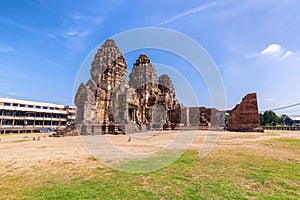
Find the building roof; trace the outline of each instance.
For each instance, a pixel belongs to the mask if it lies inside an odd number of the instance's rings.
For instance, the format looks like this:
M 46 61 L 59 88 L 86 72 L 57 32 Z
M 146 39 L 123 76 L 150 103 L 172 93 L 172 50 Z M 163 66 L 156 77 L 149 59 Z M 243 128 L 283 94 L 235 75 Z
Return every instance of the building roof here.
M 293 116 L 288 116 L 294 121 L 300 121 L 300 115 L 291 115 Z
M 33 105 L 49 107 L 63 108 L 66 106 L 59 104 L 55 104 L 51 103 L 41 102 L 25 100 L 14 99 L 10 98 L 6 98 L 0 97 L 0 102 L 7 103 L 15 103 L 20 104 Z

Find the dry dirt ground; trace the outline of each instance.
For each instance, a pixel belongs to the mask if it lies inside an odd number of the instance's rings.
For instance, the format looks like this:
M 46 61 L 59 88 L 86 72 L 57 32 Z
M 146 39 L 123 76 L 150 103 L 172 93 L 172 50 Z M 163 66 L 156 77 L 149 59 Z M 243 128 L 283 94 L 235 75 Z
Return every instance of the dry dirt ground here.
M 243 133 L 229 132 L 185 131 L 179 131 L 177 132 L 151 132 L 144 134 L 130 135 L 116 135 L 94 136 L 87 136 L 95 141 L 103 141 L 104 139 L 118 149 L 128 153 L 140 153 L 145 154 L 166 148 L 170 143 L 171 145 L 176 137 L 177 143 L 169 148 L 181 148 L 180 143 L 188 144 L 189 148 L 199 150 L 203 143 L 209 144 L 209 152 L 218 151 L 225 151 L 226 149 L 245 148 L 249 149 L 254 152 L 283 159 L 294 158 L 300 165 L 300 156 L 297 151 L 280 151 L 280 149 L 270 148 L 266 145 L 263 145 L 265 141 L 277 138 L 281 138 L 300 139 L 300 132 L 292 131 L 268 131 L 264 133 Z M 62 137 L 58 138 L 50 137 L 46 134 L 35 134 L 0 135 L 0 173 L 3 175 L 13 175 L 14 173 L 31 171 L 35 169 L 44 168 L 53 171 L 61 169 L 56 163 L 64 163 L 64 167 L 69 165 L 72 169 L 76 168 L 80 169 L 103 166 L 100 162 L 97 162 L 90 153 L 90 149 L 87 149 L 86 136 Z M 193 142 L 189 144 L 190 141 L 183 140 L 179 135 L 189 135 Z M 33 137 L 40 138 L 39 141 L 33 139 Z M 102 149 L 107 147 L 101 146 Z M 186 148 L 184 145 L 182 148 Z

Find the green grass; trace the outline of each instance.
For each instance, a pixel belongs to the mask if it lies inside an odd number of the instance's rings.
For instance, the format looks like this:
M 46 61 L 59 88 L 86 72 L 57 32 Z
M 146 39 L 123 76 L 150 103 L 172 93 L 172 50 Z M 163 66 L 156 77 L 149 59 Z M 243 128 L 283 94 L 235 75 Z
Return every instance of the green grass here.
M 158 153 L 158 152 L 154 155 L 153 156 L 142 159 L 136 160 L 132 160 L 126 163 L 114 166 L 114 168 L 122 171 L 129 172 L 139 173 L 155 171 L 164 167 L 168 165 L 178 158 L 183 152 L 179 151 L 169 150 L 163 150 Z
M 276 148 L 284 150 L 289 150 L 296 151 L 300 153 L 300 139 L 288 138 L 275 138 L 273 139 L 259 142 L 261 143 L 268 146 L 273 146 L 271 147 Z
M 277 138 L 279 139 L 275 139 L 273 140 L 281 142 L 285 144 L 292 145 L 297 148 L 300 148 L 300 139 L 285 138 Z
M 166 167 L 153 172 L 145 173 L 128 173 L 102 167 L 88 168 L 68 168 L 73 163 L 52 163 L 51 167 L 57 169 L 59 173 L 46 169 L 34 169 L 35 173 L 30 176 L 25 173 L 8 176 L 1 173 L 0 193 L 5 195 L 0 196 L 0 199 L 97 199 L 299 199 L 300 195 L 300 164 L 295 160 L 284 160 L 258 153 L 241 146 L 237 149 L 231 148 L 224 150 L 220 148 L 216 149 L 204 159 L 199 159 L 197 151 L 191 150 L 186 151 L 182 156 L 173 163 Z M 159 162 L 165 157 L 158 158 L 149 158 L 139 161 L 126 163 L 120 166 L 126 169 L 130 169 L 136 165 L 144 166 L 150 163 Z M 298 152 L 300 148 L 297 141 L 293 139 L 277 139 L 268 142 L 273 144 L 280 144 L 278 148 L 283 145 L 292 145 Z M 85 162 L 97 162 L 92 156 Z M 290 151 L 284 148 L 282 151 Z
M 169 166 L 160 170 L 154 172 L 142 174 L 135 174 L 122 172 L 114 170 L 108 170 L 111 175 L 107 177 L 97 177 L 106 170 L 102 169 L 96 171 L 93 178 L 86 180 L 82 177 L 75 178 L 67 182 L 55 182 L 47 183 L 40 187 L 32 188 L 26 191 L 24 198 L 27 199 L 247 199 L 251 198 L 268 199 L 299 199 L 300 169 L 299 164 L 291 163 L 284 163 L 279 161 L 253 155 L 243 152 L 242 157 L 240 153 L 232 152 L 224 154 L 220 153 L 202 160 L 198 159 L 196 151 L 189 150 L 175 162 Z
M 243 192 L 241 187 L 230 181 L 218 179 L 201 179 L 201 164 L 196 151 L 188 151 L 174 163 L 168 167 L 154 172 L 141 174 L 137 173 L 129 173 L 112 170 L 108 170 L 112 174 L 108 177 L 97 177 L 97 173 L 103 173 L 102 169 L 95 171 L 95 177 L 89 180 L 83 180 L 83 177 L 73 179 L 69 182 L 62 182 L 46 184 L 42 187 L 32 189 L 27 191 L 25 199 L 191 199 L 224 198 L 245 199 Z

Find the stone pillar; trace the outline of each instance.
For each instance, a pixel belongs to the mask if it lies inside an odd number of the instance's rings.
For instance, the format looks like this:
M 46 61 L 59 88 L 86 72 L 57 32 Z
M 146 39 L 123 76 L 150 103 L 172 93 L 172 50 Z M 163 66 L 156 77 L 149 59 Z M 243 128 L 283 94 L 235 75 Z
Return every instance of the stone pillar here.
M 187 107 L 186 110 L 186 118 L 187 122 L 186 120 L 187 126 L 190 126 L 190 121 L 189 116 L 190 118 L 189 114 L 190 116 L 189 107 Z

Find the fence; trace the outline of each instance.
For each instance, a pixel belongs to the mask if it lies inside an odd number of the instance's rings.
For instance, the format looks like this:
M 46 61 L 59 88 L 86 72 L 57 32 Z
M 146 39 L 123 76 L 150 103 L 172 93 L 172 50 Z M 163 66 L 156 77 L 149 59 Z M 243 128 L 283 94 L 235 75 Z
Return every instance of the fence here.
M 300 130 L 300 125 L 296 125 L 298 126 L 263 126 L 261 127 L 265 130 L 286 130 L 295 131 Z

